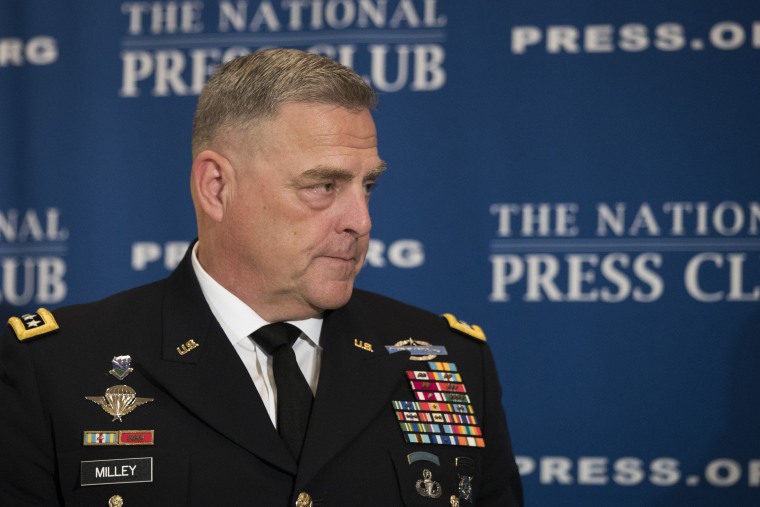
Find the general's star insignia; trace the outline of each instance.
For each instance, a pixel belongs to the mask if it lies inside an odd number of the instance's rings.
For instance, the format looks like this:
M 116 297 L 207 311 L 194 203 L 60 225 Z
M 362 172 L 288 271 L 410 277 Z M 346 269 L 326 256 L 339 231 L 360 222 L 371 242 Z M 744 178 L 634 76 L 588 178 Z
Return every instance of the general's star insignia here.
M 20 317 L 12 317 L 8 320 L 8 324 L 12 327 L 19 341 L 22 341 L 51 332 L 58 330 L 59 327 L 52 314 L 47 310 L 43 308 L 39 308 L 35 314 L 26 314 Z
M 471 325 L 463 321 L 459 320 L 453 315 L 449 313 L 442 315 L 450 327 L 450 328 L 472 338 L 485 342 L 486 338 L 485 334 L 479 326 L 475 325 Z

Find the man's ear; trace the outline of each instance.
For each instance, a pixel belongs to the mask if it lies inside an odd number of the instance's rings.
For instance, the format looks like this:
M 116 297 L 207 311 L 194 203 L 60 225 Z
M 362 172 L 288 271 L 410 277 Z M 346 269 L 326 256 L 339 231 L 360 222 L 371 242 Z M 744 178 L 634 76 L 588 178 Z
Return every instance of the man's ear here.
M 221 222 L 225 211 L 225 204 L 228 200 L 226 195 L 231 189 L 232 180 L 234 173 L 231 164 L 227 158 L 212 150 L 205 150 L 197 155 L 193 163 L 191 181 L 193 195 L 196 201 L 196 205 L 212 220 L 216 222 Z

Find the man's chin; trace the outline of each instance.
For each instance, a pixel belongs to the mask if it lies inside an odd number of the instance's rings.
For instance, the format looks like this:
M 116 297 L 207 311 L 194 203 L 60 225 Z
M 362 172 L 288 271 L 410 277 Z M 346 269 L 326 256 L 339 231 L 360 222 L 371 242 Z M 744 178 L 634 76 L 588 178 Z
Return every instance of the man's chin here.
M 349 281 L 342 281 L 338 282 L 334 281 L 327 282 L 316 290 L 311 300 L 313 306 L 321 310 L 335 310 L 345 305 L 349 300 L 353 291 L 353 278 Z

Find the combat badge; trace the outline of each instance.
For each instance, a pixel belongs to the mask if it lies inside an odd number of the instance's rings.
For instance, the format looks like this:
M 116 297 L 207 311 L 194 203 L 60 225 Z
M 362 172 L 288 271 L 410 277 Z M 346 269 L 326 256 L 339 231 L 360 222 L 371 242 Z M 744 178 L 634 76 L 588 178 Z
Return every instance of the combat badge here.
M 115 356 L 112 360 L 112 369 L 108 372 L 119 380 L 124 380 L 128 374 L 132 372 L 134 368 L 131 368 L 131 356 L 127 355 L 120 356 Z
M 94 396 L 85 396 L 86 399 L 100 405 L 103 410 L 114 417 L 112 421 L 122 421 L 122 417 L 130 413 L 139 406 L 149 402 L 153 401 L 153 398 L 143 398 L 137 397 L 134 389 L 125 385 L 117 385 L 107 389 L 105 395 L 100 397 Z
M 436 358 L 439 355 L 447 355 L 446 347 L 440 346 L 436 346 L 424 341 L 412 339 L 411 337 L 406 340 L 399 341 L 392 346 L 386 346 L 387 351 L 391 354 L 403 351 L 408 351 L 410 354 L 410 360 L 417 361 L 429 361 Z
M 28 339 L 58 330 L 59 327 L 52 314 L 47 310 L 43 308 L 39 308 L 35 314 L 26 314 L 20 317 L 11 317 L 8 321 L 8 323 L 14 331 L 19 341 L 23 341 Z

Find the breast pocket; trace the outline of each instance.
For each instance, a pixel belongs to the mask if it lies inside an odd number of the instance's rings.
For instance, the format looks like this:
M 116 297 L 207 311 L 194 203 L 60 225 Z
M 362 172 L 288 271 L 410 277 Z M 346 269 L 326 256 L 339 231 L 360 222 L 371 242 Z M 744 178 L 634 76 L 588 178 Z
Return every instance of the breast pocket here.
M 409 507 L 424 506 L 440 506 L 463 507 L 474 505 L 477 493 L 480 469 L 480 453 L 463 447 L 425 446 L 418 446 L 422 448 L 407 449 L 403 452 L 392 452 L 391 456 L 397 476 L 399 490 L 405 506 Z
M 118 449 L 98 448 L 71 452 L 62 454 L 59 461 L 59 466 L 62 492 L 67 506 L 93 506 L 114 507 L 139 505 L 188 506 L 189 458 L 188 454 L 143 448 Z

